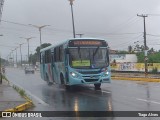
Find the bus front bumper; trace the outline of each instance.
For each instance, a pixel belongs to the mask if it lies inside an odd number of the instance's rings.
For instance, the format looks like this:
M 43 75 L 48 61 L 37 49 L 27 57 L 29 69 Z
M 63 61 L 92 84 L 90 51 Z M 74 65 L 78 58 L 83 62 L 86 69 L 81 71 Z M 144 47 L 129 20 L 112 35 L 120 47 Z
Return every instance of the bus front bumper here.
M 100 77 L 91 76 L 87 77 L 76 78 L 76 77 L 69 76 L 69 83 L 67 84 L 72 85 L 85 84 L 89 84 L 104 83 L 110 83 L 111 81 L 111 80 L 110 76 Z

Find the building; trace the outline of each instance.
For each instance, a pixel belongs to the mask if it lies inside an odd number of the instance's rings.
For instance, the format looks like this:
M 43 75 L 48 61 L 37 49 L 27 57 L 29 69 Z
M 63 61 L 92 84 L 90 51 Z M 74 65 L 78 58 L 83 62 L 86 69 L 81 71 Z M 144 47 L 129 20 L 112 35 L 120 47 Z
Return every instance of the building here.
M 110 54 L 110 63 L 116 63 L 114 62 L 119 63 L 136 63 L 137 62 L 137 58 L 136 54 Z

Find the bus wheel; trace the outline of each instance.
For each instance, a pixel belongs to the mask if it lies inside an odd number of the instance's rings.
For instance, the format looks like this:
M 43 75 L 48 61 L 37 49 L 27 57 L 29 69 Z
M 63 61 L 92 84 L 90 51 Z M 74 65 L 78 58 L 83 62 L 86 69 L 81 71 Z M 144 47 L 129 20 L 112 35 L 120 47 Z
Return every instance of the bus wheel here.
M 70 90 L 71 86 L 70 88 L 70 85 L 65 85 L 66 90 Z
M 100 90 L 101 89 L 100 86 L 101 88 L 101 83 L 97 83 L 99 84 L 94 84 L 96 90 Z
M 73 90 L 73 86 L 71 85 L 65 85 L 65 89 L 68 91 Z

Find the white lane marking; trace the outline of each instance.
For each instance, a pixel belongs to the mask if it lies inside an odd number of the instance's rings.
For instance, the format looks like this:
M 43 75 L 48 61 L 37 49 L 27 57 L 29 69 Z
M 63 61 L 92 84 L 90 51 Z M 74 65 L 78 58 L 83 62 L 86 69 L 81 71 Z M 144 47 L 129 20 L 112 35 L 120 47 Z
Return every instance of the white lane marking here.
M 12 86 L 15 85 L 22 89 L 29 95 L 39 102 L 40 103 L 44 105 L 49 106 L 49 104 L 48 104 L 36 96 L 34 95 L 30 92 L 22 87 L 18 84 L 16 84 L 18 83 L 14 84 L 10 82 Z
M 160 102 L 152 101 L 143 99 L 137 98 L 135 99 L 137 100 L 147 102 L 151 103 L 160 104 Z
M 102 91 L 104 93 L 110 93 L 112 92 Z

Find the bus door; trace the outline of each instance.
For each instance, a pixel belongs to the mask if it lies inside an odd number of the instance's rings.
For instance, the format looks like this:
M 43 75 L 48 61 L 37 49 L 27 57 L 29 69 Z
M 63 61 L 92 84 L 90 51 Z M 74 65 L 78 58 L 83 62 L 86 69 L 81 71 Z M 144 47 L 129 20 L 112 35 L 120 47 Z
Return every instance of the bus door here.
M 54 56 L 54 50 L 51 50 L 51 65 L 52 77 L 53 82 L 55 82 L 55 69 L 54 71 L 55 67 Z
M 65 71 L 66 82 L 69 83 L 69 79 L 68 66 L 69 55 L 69 51 L 67 47 L 65 50 L 65 58 L 64 59 L 65 63 L 64 61 L 65 65 L 65 69 L 66 73 Z
M 41 56 L 41 63 L 40 68 L 41 76 L 45 81 L 45 57 L 43 52 L 42 51 L 40 58 Z
M 43 69 L 42 67 L 43 71 L 43 77 L 45 80 L 45 73 L 46 75 L 45 68 L 45 56 L 43 54 L 43 67 L 42 65 Z

